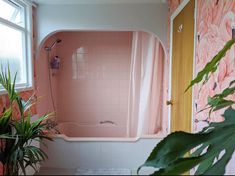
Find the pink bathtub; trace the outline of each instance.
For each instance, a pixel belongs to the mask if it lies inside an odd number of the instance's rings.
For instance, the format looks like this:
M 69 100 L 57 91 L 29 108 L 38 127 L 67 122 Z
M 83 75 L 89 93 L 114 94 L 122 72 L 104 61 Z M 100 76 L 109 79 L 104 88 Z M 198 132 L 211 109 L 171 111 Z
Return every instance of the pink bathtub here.
M 146 135 L 131 137 L 125 132 L 127 131 L 126 126 L 122 126 L 114 124 L 106 123 L 101 123 L 92 125 L 84 124 L 79 124 L 75 122 L 60 122 L 56 127 L 56 129 L 60 132 L 59 134 L 55 134 L 54 138 L 60 138 L 66 141 L 76 142 L 77 141 L 123 141 L 133 142 L 137 141 L 142 138 L 145 139 L 158 139 L 160 135 L 164 134 Z

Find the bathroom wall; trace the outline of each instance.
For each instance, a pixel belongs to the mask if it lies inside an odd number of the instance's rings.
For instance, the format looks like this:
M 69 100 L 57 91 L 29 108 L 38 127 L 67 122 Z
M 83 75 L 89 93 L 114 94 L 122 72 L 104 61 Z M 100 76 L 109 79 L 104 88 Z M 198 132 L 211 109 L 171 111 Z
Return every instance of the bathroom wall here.
M 164 45 L 166 44 L 167 18 L 167 4 L 162 2 L 148 3 L 140 2 L 142 3 L 109 3 L 107 0 L 107 3 L 95 3 L 91 4 L 81 3 L 70 4 L 62 1 L 55 1 L 59 4 L 48 2 L 44 4 L 40 4 L 37 8 L 37 12 L 38 44 L 42 43 L 41 42 L 47 35 L 56 31 L 65 30 L 125 30 L 136 31 L 134 30 L 148 31 L 152 32 L 160 38 Z
M 112 121 L 121 128 L 119 136 L 125 136 L 126 132 L 127 115 L 130 72 L 130 67 L 132 43 L 132 32 L 62 32 L 57 34 L 58 38 L 62 39 L 62 43 L 57 46 L 57 54 L 61 59 L 61 66 L 58 77 L 58 101 L 58 121 L 63 122 L 69 121 L 76 122 L 80 124 L 97 125 L 103 125 L 99 122 L 106 121 Z
M 122 137 L 126 137 L 128 128 L 136 132 L 137 128 L 134 123 L 138 123 L 139 118 L 145 120 L 138 126 L 139 132 L 143 135 L 150 135 L 157 134 L 157 136 L 164 136 L 167 132 L 167 118 L 162 118 L 162 100 L 160 104 L 154 101 L 162 98 L 158 96 L 157 91 L 152 90 L 157 85 L 161 84 L 157 89 L 161 90 L 161 95 L 163 86 L 161 76 L 151 75 L 156 72 L 155 68 L 164 71 L 162 62 L 157 59 L 164 59 L 164 53 L 161 47 L 159 51 L 158 39 L 154 36 L 144 32 L 143 39 L 138 39 L 139 45 L 138 52 L 133 48 L 137 44 L 133 44 L 133 31 L 129 32 L 99 31 L 73 32 L 59 32 L 50 37 L 43 45 L 36 63 L 38 69 L 37 76 L 38 87 L 37 85 L 38 94 L 41 98 L 38 104 L 38 112 L 41 116 L 46 112 L 50 112 L 54 111 L 52 105 L 47 54 L 44 47 L 49 46 L 57 39 L 61 39 L 63 41 L 55 45 L 50 54 L 49 59 L 50 60 L 57 55 L 61 61 L 61 66 L 59 70 L 51 70 L 52 92 L 55 106 L 56 115 L 58 122 L 74 122 L 81 125 L 91 125 L 98 128 L 102 125 L 107 125 L 111 128 L 110 122 L 117 126 L 109 136 Z M 132 55 L 138 53 L 139 60 L 144 59 L 141 63 L 140 67 L 142 76 L 133 77 L 136 71 L 131 72 L 136 85 L 138 81 L 146 83 L 142 88 L 143 92 L 138 92 L 137 89 L 129 89 L 131 60 Z M 128 117 L 128 107 L 130 113 L 133 105 L 128 103 L 130 91 L 134 91 L 134 95 L 143 94 L 140 101 L 142 102 L 140 109 L 136 107 L 135 111 L 137 115 L 129 114 Z M 91 131 L 91 135 L 81 132 L 89 136 L 102 136 Z M 151 84 L 147 81 L 153 79 L 157 81 Z M 151 43 L 149 39 L 155 39 L 155 44 Z M 148 71 L 145 71 L 145 65 L 149 65 Z M 153 60 L 150 53 L 157 56 Z M 104 124 L 103 121 L 109 121 L 109 123 Z M 137 96 L 134 100 L 139 102 Z M 155 63 L 153 68 L 151 62 Z M 149 97 L 149 93 L 154 95 Z M 149 107 L 145 109 L 145 104 Z M 142 113 L 141 117 L 137 114 Z M 134 138 L 137 135 L 133 134 Z
M 43 45 L 40 50 L 40 53 L 35 61 L 36 73 L 35 79 L 37 83 L 36 89 L 38 98 L 37 109 L 38 115 L 43 115 L 47 113 L 55 112 L 57 108 L 58 82 L 58 71 L 50 69 L 49 60 L 56 55 L 57 48 L 57 44 L 49 53 L 49 58 L 48 58 L 46 50 L 44 48 L 48 46 L 51 46 L 53 42 L 57 39 L 56 35 L 47 39 Z M 51 84 L 53 99 L 54 99 L 55 109 L 54 109 L 52 100 L 51 95 L 50 85 L 49 76 L 51 77 Z
M 204 2 L 205 1 L 199 0 L 197 7 L 197 35 L 196 58 L 196 70 L 197 72 L 201 70 L 205 64 L 207 62 L 223 47 L 226 42 L 232 38 L 232 27 L 231 25 L 235 23 L 235 0 L 229 0 L 212 1 L 212 0 Z M 212 96 L 223 91 L 235 77 L 235 47 L 233 46 L 230 51 L 226 54 L 225 58 L 219 63 L 218 69 L 216 73 L 212 75 L 208 83 L 203 86 L 200 85 L 195 87 L 195 96 L 194 94 L 197 112 L 206 105 L 207 101 L 204 97 L 208 95 Z M 195 115 L 195 120 L 199 120 L 220 121 L 224 119 L 221 115 L 224 111 L 224 109 L 211 114 L 213 115 L 209 118 L 205 115 L 209 113 L 206 111 L 202 112 Z M 204 126 L 203 122 L 199 122 L 201 123 L 195 125 L 195 131 L 202 126 Z M 235 95 L 228 97 L 235 101 Z
M 37 19 L 38 35 L 37 37 L 38 45 L 42 44 L 45 39 L 54 33 L 56 33 L 59 31 L 85 31 L 83 30 L 104 31 L 127 30 L 134 31 L 143 31 L 150 32 L 156 35 L 165 46 L 167 42 L 167 4 L 161 1 L 157 2 L 153 2 L 129 3 L 109 3 L 79 3 L 71 4 L 61 1 L 58 4 L 47 1 L 49 2 L 43 3 L 38 5 L 37 10 Z M 166 87 L 168 80 L 168 76 L 167 69 L 164 68 L 164 76 L 163 87 Z M 163 116 L 166 118 L 164 119 L 167 125 L 167 108 L 165 103 L 163 105 Z M 167 97 L 167 93 L 166 88 L 163 89 L 164 103 Z M 164 127 L 162 136 L 164 135 L 168 129 Z M 164 67 L 167 67 L 166 59 L 164 61 Z M 43 58 L 37 57 L 40 61 Z
M 200 71 L 211 58 L 221 49 L 227 41 L 231 39 L 232 35 L 232 31 L 231 24 L 235 22 L 235 0 L 198 0 L 196 8 L 197 8 L 196 29 L 197 36 L 196 47 L 195 69 L 196 73 Z M 234 61 L 235 53 L 235 47 L 232 47 L 230 51 L 226 55 L 224 59 L 220 63 L 217 72 L 212 75 L 207 84 L 203 86 L 201 84 L 196 86 L 195 87 L 194 97 L 195 103 L 195 108 L 196 112 L 194 116 L 194 132 L 199 130 L 207 124 L 201 120 L 215 121 L 219 121 L 223 120 L 221 114 L 225 111 L 223 110 L 212 113 L 212 117 L 208 118 L 208 111 L 205 111 L 198 113 L 197 112 L 204 108 L 207 103 L 207 99 L 205 97 L 214 95 L 221 92 L 224 88 L 228 86 L 230 82 L 234 79 L 235 73 L 235 59 Z M 182 1 L 169 0 L 169 9 L 170 15 L 174 10 Z M 235 99 L 235 95 L 229 98 Z
M 196 23 L 196 34 L 197 32 L 196 48 L 195 69 L 196 73 L 202 69 L 205 65 L 224 45 L 232 37 L 231 30 L 231 24 L 235 23 L 235 0 L 196 0 L 197 4 L 196 8 L 197 10 Z M 206 104 L 208 95 L 212 96 L 220 92 L 229 85 L 230 81 L 234 80 L 235 76 L 235 46 L 233 46 L 220 63 L 216 72 L 211 77 L 207 83 L 203 86 L 200 84 L 195 87 L 194 97 L 195 103 L 195 113 L 193 119 L 195 121 L 194 126 L 194 131 L 199 131 L 207 124 L 201 120 L 216 121 L 220 121 L 224 118 L 220 115 L 225 111 L 222 110 L 212 114 L 212 116 L 208 119 L 208 113 L 209 112 L 205 111 L 198 113 Z M 235 171 L 234 166 L 235 156 L 233 156 L 232 161 L 230 161 L 226 169 L 226 174 L 233 175 Z M 169 14 L 171 14 L 181 1 L 172 0 L 168 0 L 169 8 Z M 235 95 L 228 97 L 235 101 Z

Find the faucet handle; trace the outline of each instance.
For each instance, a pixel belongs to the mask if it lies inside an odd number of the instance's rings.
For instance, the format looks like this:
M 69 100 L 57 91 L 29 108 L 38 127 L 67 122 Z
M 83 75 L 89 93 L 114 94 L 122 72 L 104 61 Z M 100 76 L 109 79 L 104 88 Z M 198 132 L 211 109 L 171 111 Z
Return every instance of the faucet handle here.
M 173 105 L 173 101 L 171 100 L 170 100 L 166 101 L 167 106 L 168 105 L 172 105 L 171 106 Z

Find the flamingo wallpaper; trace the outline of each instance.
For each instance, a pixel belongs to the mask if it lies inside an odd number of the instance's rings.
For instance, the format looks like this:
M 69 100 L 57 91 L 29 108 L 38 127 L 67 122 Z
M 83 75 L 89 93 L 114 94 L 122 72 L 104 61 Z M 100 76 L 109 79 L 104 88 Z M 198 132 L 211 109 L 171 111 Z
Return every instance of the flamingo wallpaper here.
M 200 71 L 203 67 L 224 45 L 227 41 L 231 39 L 232 35 L 232 27 L 235 23 L 235 0 L 199 0 L 197 4 L 197 35 L 196 58 L 196 72 Z M 225 58 L 219 64 L 217 72 L 211 76 L 208 83 L 204 85 L 199 85 L 195 87 L 195 95 L 194 93 L 196 111 L 199 111 L 205 107 L 208 100 L 204 98 L 209 95 L 212 96 L 223 91 L 235 77 L 235 59 L 234 57 L 235 47 L 233 46 L 230 51 L 226 54 Z M 205 121 L 222 121 L 223 117 L 220 115 L 225 111 L 223 110 L 213 113 L 210 118 L 207 116 L 208 112 L 206 111 L 199 113 L 195 113 L 195 130 L 198 130 L 206 124 Z M 234 95 L 227 98 L 235 99 L 235 95 Z
M 196 47 L 196 58 L 195 71 L 196 73 L 201 70 L 204 66 L 224 45 L 227 41 L 231 39 L 232 33 L 232 27 L 235 26 L 235 0 L 196 0 L 197 2 L 196 11 L 197 9 L 196 24 L 196 32 L 197 36 Z M 223 117 L 220 115 L 225 111 L 222 110 L 212 114 L 210 118 L 207 111 L 199 112 L 202 109 L 206 107 L 207 101 L 207 97 L 208 95 L 212 96 L 217 93 L 221 92 L 223 89 L 229 85 L 230 81 L 234 80 L 235 76 L 235 47 L 234 45 L 219 64 L 217 72 L 212 75 L 206 85 L 200 85 L 195 86 L 194 93 L 194 104 L 195 108 L 194 119 L 194 132 L 201 130 L 205 126 L 207 121 L 214 122 L 218 122 L 223 120 Z M 169 17 L 174 11 L 177 7 L 183 0 L 168 0 L 169 10 Z M 226 168 L 226 175 L 233 175 L 235 172 L 235 168 L 232 166 L 235 161 L 235 156 L 233 155 L 232 159 L 228 164 Z M 235 100 L 235 94 L 227 98 Z
M 231 39 L 232 33 L 232 26 L 235 25 L 235 0 L 197 0 L 197 4 L 196 8 L 197 12 L 196 23 L 196 33 L 197 37 L 196 46 L 196 60 L 195 69 L 196 73 L 202 69 L 205 65 L 224 45 L 227 41 Z M 204 109 L 207 103 L 207 99 L 208 95 L 212 96 L 220 92 L 229 85 L 230 81 L 234 79 L 235 75 L 235 60 L 234 55 L 235 49 L 234 45 L 231 50 L 227 53 L 224 59 L 219 64 L 217 72 L 212 75 L 211 76 L 207 84 L 204 85 L 200 84 L 195 86 L 194 91 L 195 109 L 194 122 L 194 131 L 198 131 L 205 126 L 207 121 L 211 121 L 216 122 L 224 120 L 221 115 L 225 110 L 218 111 L 214 113 L 208 118 L 208 111 L 198 112 L 203 109 Z M 171 15 L 177 7 L 183 0 L 168 0 L 169 8 L 169 15 Z M 227 97 L 230 98 L 235 99 L 235 94 L 234 96 Z

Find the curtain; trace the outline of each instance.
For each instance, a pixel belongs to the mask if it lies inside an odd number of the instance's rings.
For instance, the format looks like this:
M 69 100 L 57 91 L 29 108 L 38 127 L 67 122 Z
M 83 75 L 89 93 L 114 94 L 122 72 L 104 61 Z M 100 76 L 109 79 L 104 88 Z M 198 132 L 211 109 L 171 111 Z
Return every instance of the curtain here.
M 162 47 L 160 43 L 156 37 L 147 33 L 143 32 L 133 32 L 132 52 L 131 65 L 130 84 L 129 88 L 128 111 L 128 136 L 132 137 L 139 136 L 156 134 L 157 132 L 161 131 L 162 123 L 162 113 L 163 91 L 163 68 L 164 52 Z

